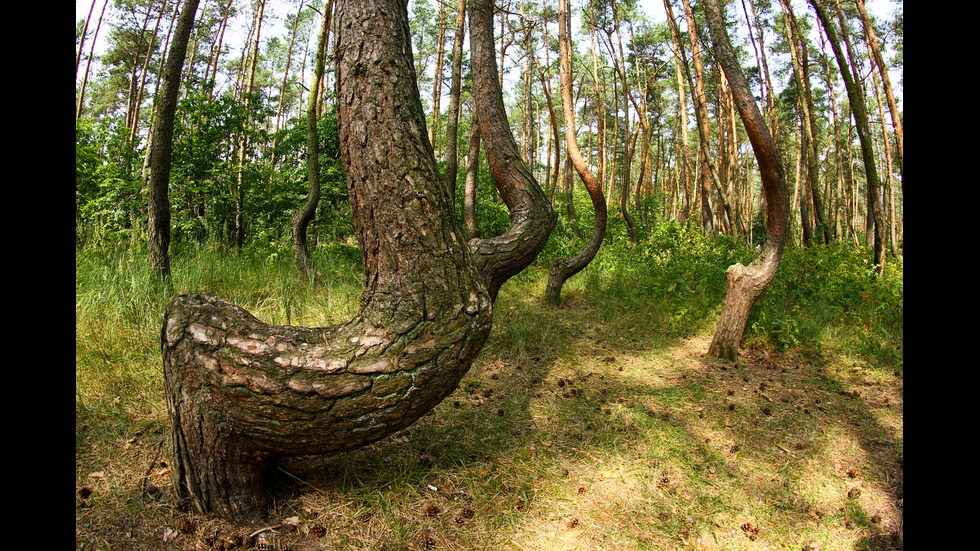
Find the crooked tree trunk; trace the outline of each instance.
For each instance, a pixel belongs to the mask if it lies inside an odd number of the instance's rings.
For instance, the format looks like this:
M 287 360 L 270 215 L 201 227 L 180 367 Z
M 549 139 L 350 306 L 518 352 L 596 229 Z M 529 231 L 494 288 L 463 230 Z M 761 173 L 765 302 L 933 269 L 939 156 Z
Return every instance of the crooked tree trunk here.
M 168 307 L 162 338 L 168 407 L 173 425 L 173 470 L 180 490 L 199 510 L 230 518 L 259 519 L 265 502 L 263 480 L 268 460 L 280 456 L 330 453 L 364 445 L 406 427 L 451 393 L 484 343 L 491 324 L 491 300 L 466 251 L 465 238 L 455 222 L 428 140 L 411 59 L 407 9 L 401 0 L 358 1 L 340 2 L 337 15 L 339 21 L 338 110 L 342 155 L 355 226 L 361 246 L 366 286 L 358 316 L 344 326 L 320 328 L 268 326 L 238 307 L 210 295 L 192 295 L 175 298 Z
M 492 298 L 496 297 L 501 285 L 530 264 L 545 245 L 557 219 L 557 214 L 523 159 L 510 127 L 506 114 L 495 54 L 493 26 L 493 2 L 489 0 L 473 0 L 469 7 L 473 83 L 477 123 L 487 157 L 487 161 L 500 195 L 510 212 L 510 227 L 505 233 L 495 237 L 470 240 L 469 245 Z
M 604 238 L 607 221 L 607 207 L 599 184 L 583 158 L 577 144 L 576 130 L 571 85 L 572 78 L 571 69 L 572 51 L 568 0 L 559 0 L 559 37 L 561 90 L 566 140 L 568 155 L 587 189 L 595 210 L 595 221 L 594 228 L 589 240 L 579 254 L 570 258 L 556 258 L 552 262 L 544 296 L 545 304 L 558 305 L 563 284 L 568 278 L 582 270 L 593 260 L 599 249 Z
M 716 0 L 706 0 L 704 7 L 716 58 L 724 70 L 741 119 L 752 144 L 758 163 L 766 200 L 768 220 L 767 234 L 759 255 L 748 267 L 736 263 L 726 271 L 727 294 L 718 324 L 709 348 L 709 354 L 724 359 L 735 359 L 751 307 L 775 276 L 783 250 L 788 223 L 788 197 L 778 150 L 730 45 L 721 9 Z
M 161 335 L 167 403 L 172 425 L 172 470 L 180 495 L 189 499 L 198 511 L 253 522 L 264 517 L 264 479 L 269 462 L 284 456 L 332 453 L 366 445 L 412 424 L 454 390 L 485 342 L 491 328 L 493 295 L 485 281 L 500 285 L 516 268 L 504 260 L 474 256 L 455 217 L 429 141 L 412 61 L 407 8 L 403 0 L 345 0 L 338 3 L 337 96 L 341 156 L 365 272 L 365 287 L 358 316 L 344 325 L 318 328 L 267 325 L 228 301 L 206 294 L 183 295 L 169 303 Z M 525 236 L 513 228 L 505 244 L 541 242 L 541 235 Z M 515 181 L 505 190 L 517 196 L 534 195 L 525 181 Z M 511 262 L 530 262 L 538 252 L 524 249 L 509 258 Z M 548 226 L 528 215 L 518 226 L 535 231 Z M 504 197 L 508 204 L 522 205 L 522 198 Z

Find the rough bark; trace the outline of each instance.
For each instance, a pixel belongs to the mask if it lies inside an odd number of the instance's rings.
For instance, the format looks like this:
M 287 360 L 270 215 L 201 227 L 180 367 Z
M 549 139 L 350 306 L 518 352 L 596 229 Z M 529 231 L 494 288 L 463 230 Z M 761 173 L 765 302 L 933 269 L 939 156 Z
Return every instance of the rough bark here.
M 331 0 L 327 0 L 324 4 L 318 41 L 311 93 L 308 100 L 306 127 L 307 148 L 308 195 L 303 205 L 295 214 L 292 221 L 292 242 L 299 269 L 305 274 L 309 274 L 314 268 L 307 241 L 307 229 L 315 214 L 321 195 L 319 172 L 319 137 L 317 129 L 318 112 L 317 108 L 318 96 L 315 92 L 319 87 L 323 77 L 326 53 L 326 45 L 331 19 Z
M 730 45 L 721 9 L 716 0 L 706 0 L 704 6 L 715 56 L 725 71 L 735 103 L 756 155 L 766 199 L 768 222 L 766 237 L 759 255 L 749 266 L 734 264 L 726 272 L 727 293 L 718 324 L 708 351 L 711 356 L 735 360 L 751 307 L 775 276 L 784 247 L 788 223 L 788 197 L 785 185 L 782 165 L 775 143 Z
M 510 211 L 510 227 L 505 233 L 495 237 L 470 240 L 470 246 L 491 297 L 495 298 L 503 283 L 529 265 L 543 248 L 557 219 L 557 214 L 523 159 L 510 127 L 504 106 L 495 53 L 493 30 L 493 3 L 489 0 L 473 0 L 469 7 L 475 111 L 490 170 L 502 199 Z
M 484 343 L 491 326 L 491 298 L 467 251 L 466 242 L 453 214 L 428 138 L 412 62 L 407 9 L 404 0 L 346 0 L 338 3 L 338 116 L 342 162 L 349 188 L 350 203 L 365 270 L 365 288 L 358 315 L 345 325 L 317 328 L 270 326 L 225 300 L 202 294 L 177 297 L 168 306 L 161 335 L 168 409 L 172 420 L 173 470 L 180 494 L 190 499 L 197 510 L 243 520 L 261 519 L 266 498 L 263 486 L 267 464 L 279 456 L 329 453 L 362 446 L 408 426 L 453 391 Z
M 568 0 L 559 0 L 559 36 L 561 91 L 567 149 L 569 157 L 587 189 L 595 211 L 595 224 L 589 240 L 579 254 L 570 258 L 556 258 L 552 262 L 544 297 L 545 304 L 556 305 L 560 303 L 561 288 L 566 280 L 583 269 L 593 260 L 599 249 L 604 238 L 607 221 L 607 207 L 599 184 L 586 163 L 578 147 L 571 87 L 571 63 L 572 51 Z
M 189 38 L 198 6 L 200 0 L 184 0 L 174 37 L 167 59 L 160 91 L 157 98 L 157 110 L 151 138 L 151 170 L 149 182 L 148 221 L 148 253 L 150 264 L 156 276 L 161 280 L 168 280 L 170 276 L 170 208 L 168 192 L 170 174 L 174 123 L 181 76 Z

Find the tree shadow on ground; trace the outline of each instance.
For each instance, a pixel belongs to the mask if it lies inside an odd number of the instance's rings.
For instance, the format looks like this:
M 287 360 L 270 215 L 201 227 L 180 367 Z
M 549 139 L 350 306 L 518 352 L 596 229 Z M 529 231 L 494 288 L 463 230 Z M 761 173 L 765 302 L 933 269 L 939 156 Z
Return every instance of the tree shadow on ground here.
M 741 538 L 784 543 L 797 536 L 816 549 L 823 542 L 853 542 L 854 549 L 885 549 L 902 544 L 902 382 L 880 380 L 881 373 L 829 366 L 824 358 L 760 349 L 746 350 L 735 364 L 704 357 L 706 339 L 626 334 L 593 303 L 573 299 L 560 309 L 544 309 L 527 300 L 525 307 L 501 301 L 501 307 L 516 309 L 505 334 L 497 335 L 454 394 L 409 429 L 371 447 L 328 458 L 300 459 L 291 465 L 294 497 L 315 487 L 324 500 L 310 509 L 311 517 L 330 518 L 337 528 L 334 540 L 360 548 L 464 548 L 477 542 L 485 549 L 517 541 L 534 548 L 535 538 L 574 535 L 565 548 L 611 545 L 617 548 L 651 548 L 663 541 L 717 542 Z M 355 515 L 327 514 L 331 502 Z

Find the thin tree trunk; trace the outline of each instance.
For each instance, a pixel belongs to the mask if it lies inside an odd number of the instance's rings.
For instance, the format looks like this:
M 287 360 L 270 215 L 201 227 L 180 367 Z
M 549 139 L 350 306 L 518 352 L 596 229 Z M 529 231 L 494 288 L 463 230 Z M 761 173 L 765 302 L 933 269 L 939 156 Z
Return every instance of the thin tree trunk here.
M 620 199 L 620 212 L 627 227 L 627 231 L 632 248 L 636 246 L 639 240 L 638 232 L 635 221 L 629 210 L 630 187 L 632 183 L 632 162 L 635 145 L 631 148 L 629 140 L 630 132 L 629 110 L 631 91 L 626 74 L 626 57 L 624 52 L 620 30 L 620 21 L 616 1 L 611 4 L 618 47 L 618 62 L 614 51 L 614 67 L 617 67 L 623 88 L 623 106 L 625 127 L 624 132 L 624 148 L 623 171 Z
M 314 218 L 321 194 L 319 168 L 319 137 L 317 129 L 318 114 L 317 107 L 318 99 L 316 93 L 311 93 L 308 99 L 307 116 L 307 170 L 309 186 L 307 198 L 303 205 L 295 214 L 292 221 L 292 237 L 293 247 L 299 269 L 306 275 L 316 273 L 307 242 L 307 232 L 309 224 Z M 333 0 L 325 0 L 323 9 L 315 59 L 313 82 L 310 89 L 316 90 L 323 79 L 326 53 L 326 46 L 330 28 Z
M 298 30 L 301 15 L 305 5 L 305 0 L 301 0 L 295 16 L 294 23 L 290 31 L 290 39 L 286 54 L 286 62 L 279 92 L 279 100 L 276 112 L 274 133 L 273 131 L 272 136 L 270 163 L 270 168 L 274 170 L 277 161 L 276 154 L 276 149 L 280 127 L 284 113 L 285 100 L 289 74 L 292 63 L 292 54 Z M 270 185 L 275 175 L 270 174 Z
M 872 136 L 865 106 L 864 93 L 857 81 L 856 76 L 852 74 L 846 57 L 841 48 L 836 29 L 821 3 L 816 0 L 808 0 L 815 10 L 827 35 L 828 40 L 834 52 L 847 93 L 859 140 L 868 190 L 869 213 L 873 223 L 873 262 L 879 273 L 883 272 L 885 260 L 885 230 L 879 191 L 881 186 L 873 151 Z
M 247 131 L 244 127 L 238 141 L 237 165 L 237 177 L 235 203 L 235 235 L 236 245 L 239 250 L 244 247 L 245 239 L 244 201 L 245 189 L 244 173 L 245 167 L 245 152 L 247 144 Z M 247 111 L 251 102 L 251 94 L 253 89 L 259 51 L 261 27 L 264 13 L 265 0 L 259 0 L 254 21 L 254 34 L 246 80 L 244 84 L 244 103 Z M 248 126 L 250 122 L 246 112 L 246 120 L 244 126 Z
M 153 33 L 152 33 L 141 72 L 134 102 L 135 103 L 134 114 L 131 121 L 129 137 L 130 144 L 134 141 L 138 128 L 138 123 L 145 87 L 146 78 L 148 73 L 148 67 L 151 61 L 153 49 L 153 45 L 157 35 L 164 11 L 166 10 L 166 2 L 164 2 L 158 15 Z
M 576 256 L 569 258 L 557 258 L 552 261 L 544 297 L 545 304 L 558 305 L 563 284 L 568 278 L 582 270 L 593 260 L 599 249 L 604 238 L 607 220 L 607 213 L 605 200 L 598 182 L 583 158 L 577 144 L 574 108 L 571 89 L 572 74 L 571 69 L 572 50 L 570 25 L 569 0 L 559 0 L 559 35 L 561 88 L 563 111 L 565 122 L 566 145 L 569 157 L 572 161 L 589 194 L 595 210 L 595 222 L 592 234 L 583 249 Z
M 452 70 L 450 92 L 450 101 L 447 116 L 446 152 L 445 159 L 446 165 L 445 184 L 450 193 L 451 197 L 455 203 L 458 168 L 458 130 L 460 114 L 460 104 L 462 73 L 463 44 L 465 36 L 466 0 L 459 0 L 457 8 L 452 58 Z
M 171 167 L 172 142 L 177 101 L 188 41 L 194 22 L 199 0 L 184 0 L 173 41 L 169 51 L 157 100 L 157 109 L 151 142 L 153 148 L 149 190 L 148 215 L 148 231 L 149 263 L 156 277 L 162 281 L 169 281 L 171 273 L 169 249 L 170 239 L 170 206 L 168 192 Z
M 743 335 L 746 322 L 752 306 L 776 274 L 787 234 L 788 218 L 788 199 L 782 165 L 776 145 L 738 63 L 729 41 L 721 9 L 716 0 L 705 0 L 704 10 L 712 39 L 715 56 L 724 69 L 742 121 L 750 139 L 759 165 L 766 201 L 769 223 L 765 241 L 758 257 L 746 267 L 739 263 L 729 267 L 726 273 L 727 292 L 721 315 L 708 352 L 712 356 L 734 360 Z
M 872 59 L 879 73 L 889 108 L 896 141 L 896 159 L 898 163 L 902 190 L 904 183 L 903 158 L 904 147 L 903 124 L 891 84 L 887 66 L 884 61 L 873 23 L 866 10 L 864 0 L 856 0 L 856 5 L 864 26 L 866 40 L 868 44 Z
M 670 0 L 664 0 L 664 5 L 667 12 L 672 41 L 675 48 L 674 60 L 677 73 L 677 79 L 680 119 L 681 140 L 677 165 L 679 180 L 678 184 L 679 192 L 683 189 L 683 196 L 681 200 L 681 223 L 685 225 L 690 216 L 691 190 L 690 176 L 692 172 L 688 155 L 689 149 L 688 123 L 687 114 L 686 93 L 684 84 L 687 71 L 683 44 Z
M 88 77 L 92 61 L 94 57 L 94 50 L 97 42 L 97 38 L 101 25 L 109 0 L 106 0 L 104 4 L 92 38 L 92 45 L 91 45 L 85 71 L 79 93 L 76 109 L 76 118 L 80 118 L 84 105 L 84 99 Z
M 85 41 L 87 37 L 88 28 L 94 11 L 96 0 L 92 0 L 90 7 L 90 10 L 85 20 L 79 41 L 78 50 L 76 56 L 76 71 L 75 75 L 77 79 L 81 59 L 84 49 Z
M 431 115 L 432 119 L 429 129 L 429 136 L 434 150 L 437 150 L 436 141 L 441 113 L 441 106 L 443 67 L 445 52 L 445 41 L 446 27 L 445 4 L 443 1 L 438 1 L 437 44 L 436 59 L 433 84 L 433 106 Z
M 479 169 L 479 161 L 481 149 L 481 143 L 478 125 L 474 119 L 471 129 L 468 145 L 467 164 L 465 176 L 463 213 L 464 217 L 464 225 L 468 241 L 482 237 L 476 214 L 476 199 L 478 188 L 477 177 Z
M 711 191 L 712 187 L 717 191 L 730 226 L 734 218 L 729 200 L 719 178 L 717 168 L 711 156 L 709 137 L 710 131 L 708 117 L 706 92 L 704 87 L 705 77 L 701 59 L 699 41 L 693 11 L 688 0 L 682 0 L 687 20 L 689 38 L 692 50 L 693 74 L 688 71 L 688 77 L 694 90 L 695 112 L 698 125 L 701 150 L 702 215 L 706 219 L 702 221 L 706 228 L 716 226 L 713 222 L 713 211 L 710 200 Z
M 787 0 L 780 0 L 788 21 L 786 26 L 789 38 L 796 82 L 802 95 L 798 104 L 803 108 L 803 146 L 806 150 L 807 168 L 807 183 L 813 203 L 813 213 L 821 242 L 829 243 L 831 239 L 830 227 L 827 222 L 819 183 L 818 152 L 819 144 L 809 76 L 809 61 L 806 49 L 805 39 L 800 31 L 795 15 Z

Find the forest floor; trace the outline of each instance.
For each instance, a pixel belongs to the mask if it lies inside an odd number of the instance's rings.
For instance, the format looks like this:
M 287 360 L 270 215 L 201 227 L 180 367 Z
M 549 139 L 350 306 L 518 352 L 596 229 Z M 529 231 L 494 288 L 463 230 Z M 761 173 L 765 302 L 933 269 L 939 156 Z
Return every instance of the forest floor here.
M 903 545 L 903 383 L 900 375 L 844 357 L 754 346 L 743 349 L 736 363 L 705 357 L 711 333 L 684 337 L 642 334 L 653 329 L 635 323 L 629 331 L 592 301 L 571 296 L 560 309 L 542 309 L 538 297 L 501 296 L 493 337 L 456 392 L 409 429 L 366 448 L 333 456 L 292 458 L 279 464 L 267 526 L 240 526 L 198 515 L 171 499 L 165 407 L 152 408 L 143 419 L 115 423 L 111 431 L 99 426 L 113 421 L 76 413 L 76 549 L 196 550 L 201 549 L 378 550 L 801 550 L 900 549 Z

